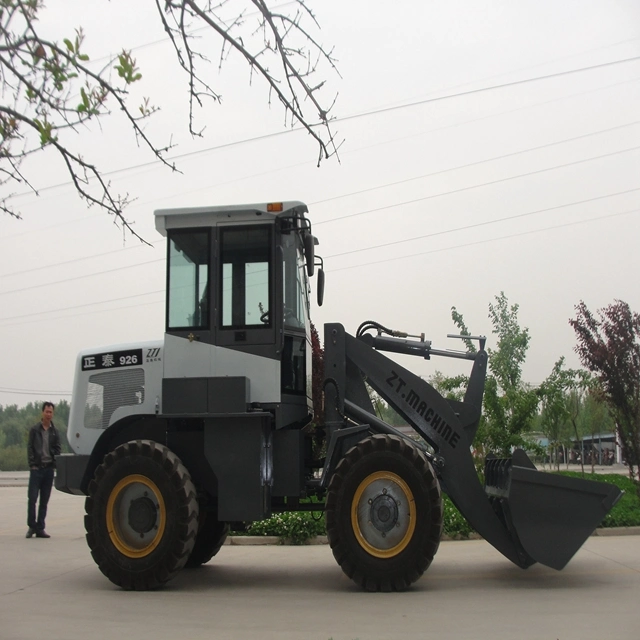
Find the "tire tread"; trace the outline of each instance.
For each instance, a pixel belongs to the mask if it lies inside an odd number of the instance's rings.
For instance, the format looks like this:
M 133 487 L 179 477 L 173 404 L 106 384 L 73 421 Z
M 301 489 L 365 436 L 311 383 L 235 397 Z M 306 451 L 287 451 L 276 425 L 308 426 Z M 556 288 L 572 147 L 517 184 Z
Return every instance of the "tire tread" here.
M 335 559 L 346 575 L 362 588 L 368 591 L 403 591 L 421 577 L 431 563 L 438 548 L 442 530 L 442 504 L 440 487 L 434 471 L 426 457 L 419 449 L 404 439 L 394 435 L 378 434 L 361 441 L 349 450 L 338 464 L 329 484 L 325 512 L 328 539 Z M 366 458 L 374 454 L 399 458 L 417 471 L 424 486 L 423 496 L 429 503 L 429 525 L 421 540 L 409 542 L 413 549 L 411 553 L 404 551 L 398 556 L 391 559 L 380 559 L 370 556 L 371 560 L 363 561 L 361 550 L 354 547 L 359 544 L 347 534 L 346 527 L 351 528 L 351 522 L 341 522 L 345 512 L 344 500 L 348 500 L 343 494 L 350 475 L 357 463 L 366 464 Z M 389 571 L 382 570 L 388 565 Z
M 194 546 L 198 527 L 198 503 L 194 486 L 187 470 L 177 456 L 166 447 L 154 441 L 146 440 L 135 440 L 121 445 L 106 455 L 101 465 L 98 466 L 88 488 L 89 494 L 85 502 L 85 516 L 84 520 L 87 542 L 94 560 L 104 575 L 115 584 L 126 590 L 149 590 L 160 586 L 175 576 L 185 565 Z M 124 458 L 134 459 L 138 457 L 153 461 L 169 478 L 170 483 L 176 490 L 178 505 L 178 521 L 175 539 L 171 543 L 171 550 L 156 559 L 152 565 L 142 570 L 130 567 L 136 563 L 129 561 L 120 563 L 113 558 L 113 551 L 108 552 L 108 532 L 99 530 L 99 520 L 97 512 L 105 501 L 105 497 L 101 496 L 103 483 L 108 479 L 108 472 Z

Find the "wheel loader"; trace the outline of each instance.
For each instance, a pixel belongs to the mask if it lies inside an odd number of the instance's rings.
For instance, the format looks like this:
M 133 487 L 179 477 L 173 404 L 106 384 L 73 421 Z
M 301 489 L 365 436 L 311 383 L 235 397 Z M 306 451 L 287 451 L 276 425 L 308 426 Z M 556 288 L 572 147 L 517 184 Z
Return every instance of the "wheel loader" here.
M 156 210 L 156 229 L 167 238 L 166 330 L 163 340 L 84 349 L 77 357 L 68 435 L 73 452 L 57 460 L 56 488 L 86 497 L 85 536 L 95 562 L 107 578 L 124 589 L 147 590 L 163 585 L 184 568 L 205 564 L 221 549 L 232 523 L 252 523 L 282 511 L 311 510 L 325 513 L 329 544 L 341 569 L 364 590 L 375 591 L 405 590 L 426 571 L 438 549 L 443 521 L 442 490 L 446 493 L 475 530 L 508 559 L 524 569 L 537 562 L 561 570 L 620 497 L 617 487 L 539 472 L 523 450 L 515 450 L 509 459 L 487 458 L 482 485 L 473 462 L 472 446 L 479 423 L 487 368 L 485 337 L 471 337 L 480 345 L 476 353 L 435 348 L 423 336 L 402 334 L 375 322 L 364 322 L 353 336 L 338 323 L 324 326 L 323 419 L 313 422 L 310 278 L 316 275 L 318 303 L 323 304 L 324 273 L 305 205 L 297 201 L 253 205 Z M 441 357 L 468 360 L 471 370 L 463 401 L 446 400 L 435 388 L 385 354 L 404 354 L 426 359 Z M 407 421 L 409 436 L 378 418 L 371 400 L 373 390 Z

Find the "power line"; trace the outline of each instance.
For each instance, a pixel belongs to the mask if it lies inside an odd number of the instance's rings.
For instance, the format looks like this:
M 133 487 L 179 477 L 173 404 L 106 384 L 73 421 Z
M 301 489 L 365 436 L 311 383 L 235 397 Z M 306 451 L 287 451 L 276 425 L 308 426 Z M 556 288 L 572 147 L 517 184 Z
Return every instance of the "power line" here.
M 1 278 L 6 278 L 26 274 L 45 269 L 50 269 L 71 264 L 109 255 L 147 246 L 147 245 L 140 244 L 132 247 L 126 247 L 122 249 L 113 250 L 97 254 L 77 258 L 47 265 L 39 266 L 28 269 L 12 272 L 0 275 Z M 156 245 L 164 241 L 162 240 L 149 243 L 152 245 Z
M 556 98 L 482 116 L 438 127 L 406 136 L 381 141 L 341 152 L 342 156 L 372 149 L 408 139 L 414 140 L 421 136 L 491 119 L 520 111 L 526 110 L 564 100 L 598 92 L 632 82 L 637 82 L 640 78 L 627 80 L 571 94 Z M 175 197 L 184 193 L 194 194 L 203 191 L 208 191 L 216 187 L 232 184 L 278 172 L 285 171 L 307 165 L 316 165 L 315 161 L 304 161 L 285 166 L 235 178 L 196 189 L 190 189 L 185 192 L 174 193 L 171 197 Z M 159 201 L 158 198 L 141 203 L 137 203 L 137 207 Z M 307 203 L 311 206 L 325 200 Z M 355 194 L 345 194 L 345 197 L 351 195 Z
M 588 162 L 618 155 L 638 150 L 640 146 L 633 147 L 572 162 L 553 166 L 487 182 L 460 188 L 393 204 L 363 211 L 336 217 L 331 219 L 314 223 L 316 227 L 322 225 L 371 213 L 378 212 L 392 208 L 425 201 L 443 196 L 450 195 L 475 189 L 481 187 L 489 186 L 528 176 L 535 175 Z
M 165 290 L 158 290 L 149 292 L 136 294 L 92 303 L 86 303 L 54 310 L 49 310 L 15 316 L 0 318 L 0 323 L 9 320 L 19 320 L 25 318 L 30 318 L 34 316 L 46 315 L 54 313 L 82 308 L 114 302 L 160 293 L 164 294 Z M 0 325 L 4 327 L 10 325 Z
M 436 102 L 510 87 L 549 79 L 640 60 L 640 56 L 631 57 L 564 71 L 480 88 L 412 102 L 400 105 L 371 110 L 348 116 L 335 118 L 329 122 L 333 123 L 344 122 Z M 306 132 L 301 128 L 264 134 L 203 149 L 167 157 L 165 161 L 170 162 L 206 153 L 295 133 Z M 157 159 L 147 162 L 102 173 L 101 176 L 108 177 L 120 173 L 153 166 L 159 166 Z M 39 193 L 67 186 L 73 183 L 69 181 L 37 189 Z M 32 190 L 12 195 L 11 199 L 33 194 Z
M 334 119 L 337 123 L 359 118 L 417 106 L 470 95 L 521 85 L 531 82 L 535 82 L 564 76 L 625 63 L 640 60 L 640 56 L 632 56 L 632 57 L 601 63 L 580 68 L 557 72 L 531 78 L 523 79 L 456 93 L 438 97 L 424 99 L 404 104 L 369 111 L 340 118 Z
M 482 77 L 474 81 L 470 81 L 450 86 L 442 90 L 453 90 L 462 87 L 466 87 L 475 83 L 496 79 L 515 74 L 516 73 L 530 70 L 567 60 L 605 49 L 608 49 L 640 39 L 639 37 L 634 37 L 599 47 L 592 48 L 587 50 L 541 62 L 536 64 L 509 70 L 505 72 Z M 406 99 L 410 101 L 423 98 L 417 96 Z M 437 92 L 433 91 L 425 95 L 431 95 Z
M 143 266 L 154 263 L 164 261 L 164 257 L 149 261 L 118 267 L 89 274 L 85 274 L 56 281 L 45 283 L 41 283 L 27 287 L 22 287 L 17 289 L 0 292 L 0 296 L 15 293 L 20 293 L 24 291 L 61 284 L 65 284 L 71 282 L 96 276 L 120 271 L 136 267 Z
M 0 325 L 1 328 L 16 326 L 20 326 L 47 321 L 52 321 L 74 319 L 89 315 L 100 314 L 128 309 L 160 304 L 164 304 L 164 299 L 159 300 L 116 307 L 112 307 L 108 309 L 101 309 L 76 313 L 69 315 L 61 315 L 53 318 L 45 317 L 24 320 Z M 103 302 L 97 302 L 87 306 L 93 306 L 103 304 Z M 65 310 L 56 310 L 51 313 L 57 313 Z M 21 317 L 29 318 L 32 314 Z M 114 300 L 109 300 L 104 303 L 112 302 Z M 139 294 L 142 295 L 149 295 L 147 294 Z
M 0 393 L 10 394 L 27 395 L 31 395 L 40 394 L 50 396 L 64 396 L 69 397 L 72 395 L 70 392 L 54 391 L 29 390 L 21 389 L 15 389 L 0 387 Z
M 569 138 L 473 162 L 385 184 L 310 203 L 309 207 L 339 199 L 369 192 L 414 181 L 503 159 L 568 143 L 621 129 L 639 124 L 640 120 Z M 162 261 L 164 258 L 124 267 L 87 274 L 73 278 L 2 292 L 0 295 L 19 292 L 27 290 L 95 276 L 114 271 Z M 568 166 L 574 164 L 590 161 L 590 158 L 572 163 L 552 167 L 473 186 L 430 196 L 428 198 L 436 197 L 483 186 L 491 185 L 500 182 Z M 41 269 L 70 264 L 96 257 L 108 255 L 122 251 L 117 250 L 40 267 L 35 267 L 25 271 L 6 274 L 10 276 L 27 273 Z M 347 218 L 361 215 L 367 213 L 380 211 L 382 209 L 374 209 L 328 220 L 316 222 L 316 226 Z M 606 156 L 598 156 L 591 159 L 598 159 Z M 152 244 L 158 244 L 164 241 L 159 240 Z M 401 203 L 393 206 L 401 206 L 406 203 Z M 626 152 L 622 150 L 613 154 Z
M 530 212 L 523 213 L 492 220 L 476 223 L 456 228 L 413 237 L 359 249 L 353 249 L 346 252 L 326 256 L 326 259 L 339 257 L 370 250 L 383 248 L 416 240 L 420 240 L 485 226 L 489 226 L 494 224 L 526 217 L 563 208 L 569 206 L 575 206 L 607 198 L 630 193 L 640 191 L 640 187 L 632 189 L 613 193 L 601 196 L 594 197 L 569 204 L 559 205 Z
M 539 150 L 579 140 L 639 124 L 640 119 L 629 123 L 561 140 L 493 157 L 421 175 L 356 191 L 309 203 L 309 206 L 326 203 L 334 200 L 361 194 L 426 178 L 487 163 L 516 156 L 521 154 Z
M 503 111 L 439 127 L 409 136 L 412 140 L 420 136 L 486 120 L 548 104 L 605 90 L 632 82 L 638 82 L 639 77 L 567 95 L 561 97 Z M 207 190 L 217 186 L 226 185 L 252 178 L 264 176 L 274 172 L 287 170 L 308 164 L 316 164 L 309 161 L 290 165 L 273 170 L 266 171 L 208 186 L 195 191 Z M 68 221 L 62 222 L 42 228 L 43 231 L 71 224 L 88 221 L 103 216 L 95 215 L 90 217 L 85 216 Z M 380 142 L 344 152 L 343 155 L 354 153 L 399 141 L 408 138 L 407 136 Z M 26 231 L 25 232 L 1 237 L 0 241 L 22 236 L 31 232 Z M 137 206 L 154 202 L 154 199 L 145 203 L 137 203 Z M 202 154 L 214 149 L 216 147 L 202 151 Z M 195 193 L 192 189 L 188 193 Z
M 98 305 L 160 293 L 165 294 L 164 289 L 150 292 L 68 307 L 59 309 L 4 318 L 0 318 L 0 323 L 10 320 L 18 320 L 29 319 L 25 321 L 5 324 L 0 324 L 2 328 L 19 324 L 25 324 L 42 321 L 47 318 L 33 319 L 34 316 L 39 316 Z M 536 231 L 530 231 L 465 244 L 387 259 L 379 259 L 373 262 L 332 269 L 331 272 L 384 263 L 395 260 L 460 248 L 507 238 L 516 237 L 520 235 L 527 235 Z M 640 191 L 640 187 L 629 190 L 593 197 L 585 200 L 568 203 L 530 212 L 514 215 L 496 222 L 523 217 L 587 203 L 633 192 Z M 549 229 L 561 228 L 636 212 L 636 209 L 624 212 L 602 216 L 583 221 L 577 221 L 546 228 Z M 421 239 L 437 235 L 444 235 L 480 226 L 487 226 L 494 223 L 494 221 L 487 221 L 483 223 L 478 223 L 436 233 L 421 237 Z M 357 253 L 363 250 L 357 249 L 351 251 L 326 257 L 328 259 L 346 255 L 350 253 Z M 119 309 L 156 304 L 161 301 L 154 302 L 117 308 Z M 100 310 L 92 313 L 104 312 Z
M 378 259 L 372 262 L 364 263 L 332 269 L 330 273 L 346 270 L 375 265 L 410 258 L 437 253 L 484 244 L 501 240 L 514 238 L 557 229 L 579 225 L 630 214 L 639 213 L 640 209 L 635 209 L 613 214 L 609 214 L 584 220 L 575 221 L 568 223 L 547 227 L 540 229 L 516 233 L 503 236 L 485 239 L 443 248 L 435 249 L 412 254 L 399 256 L 392 258 L 382 259 Z
M 137 45 L 127 50 L 131 52 L 162 44 L 171 42 L 169 37 L 162 38 Z M 118 56 L 115 54 L 107 54 L 90 61 L 96 63 L 112 60 Z M 295 5 L 299 3 L 290 1 L 275 6 L 270 8 L 271 12 L 284 8 L 290 5 Z M 190 37 L 199 32 L 211 29 L 207 24 L 205 26 L 193 29 L 188 31 L 188 36 Z M 604 48 L 608 48 L 634 40 L 635 39 L 629 39 L 603 46 L 589 51 L 598 50 Z M 244 19 L 262 15 L 261 11 L 253 11 L 242 15 Z M 584 54 L 575 54 L 579 56 Z
M 3 329 L 7 327 L 30 324 L 47 321 L 64 320 L 70 318 L 74 319 L 88 315 L 93 315 L 99 313 L 111 312 L 151 305 L 164 304 L 165 300 L 160 298 L 160 300 L 116 307 L 112 307 L 106 310 L 102 309 L 77 313 L 70 315 L 55 316 L 55 318 L 43 317 L 25 320 L 23 319 L 19 321 L 0 325 Z M 103 303 L 102 301 L 97 303 L 91 303 L 91 307 Z M 56 310 L 50 313 L 58 313 L 65 310 Z M 28 318 L 33 314 L 29 314 L 21 318 Z M 104 303 L 111 302 L 119 299 L 104 301 Z M 149 295 L 147 294 L 139 294 L 142 295 Z
M 499 183 L 518 178 L 537 174 L 586 162 L 636 150 L 640 148 L 638 146 L 607 154 L 530 172 L 445 192 L 364 211 L 337 217 L 329 220 L 315 223 L 316 226 L 354 217 L 415 203 L 439 197 Z M 572 205 L 559 205 L 554 207 L 483 222 L 421 236 L 416 236 L 379 245 L 355 249 L 325 257 L 328 259 L 403 243 L 451 233 L 481 226 L 485 226 L 524 217 Z M 124 270 L 131 268 L 164 261 L 164 257 L 149 261 L 78 276 L 48 283 L 41 283 L 27 287 L 1 292 L 0 295 L 15 293 L 60 284 Z M 639 191 L 640 187 L 591 198 L 572 204 L 582 204 L 593 201 Z M 7 320 L 14 318 L 0 318 L 0 322 Z

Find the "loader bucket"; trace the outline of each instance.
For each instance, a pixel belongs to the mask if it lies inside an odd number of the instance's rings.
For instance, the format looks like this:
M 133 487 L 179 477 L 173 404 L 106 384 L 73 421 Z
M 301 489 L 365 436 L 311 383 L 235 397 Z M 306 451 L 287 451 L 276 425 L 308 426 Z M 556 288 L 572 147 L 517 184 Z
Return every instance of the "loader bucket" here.
M 558 570 L 565 566 L 623 494 L 616 486 L 594 481 L 567 477 L 538 471 L 523 451 L 517 449 L 511 459 L 488 459 L 485 464 L 485 491 L 513 537 L 518 541 L 521 547 L 532 560 Z

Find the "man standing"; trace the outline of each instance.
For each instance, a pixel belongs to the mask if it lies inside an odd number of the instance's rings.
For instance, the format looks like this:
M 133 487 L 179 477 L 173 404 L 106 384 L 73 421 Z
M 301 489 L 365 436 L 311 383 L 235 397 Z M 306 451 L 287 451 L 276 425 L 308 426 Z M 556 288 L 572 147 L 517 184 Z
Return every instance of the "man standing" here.
M 45 529 L 45 518 L 54 478 L 55 456 L 60 454 L 61 448 L 59 435 L 52 421 L 54 412 L 54 405 L 50 402 L 44 402 L 42 408 L 42 415 L 41 422 L 32 427 L 29 433 L 28 446 L 28 459 L 30 470 L 30 474 L 28 490 L 28 529 L 26 537 L 50 538 Z M 38 515 L 36 520 L 36 504 L 39 495 Z

